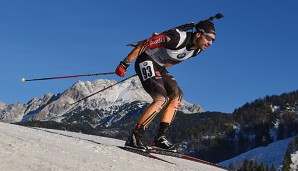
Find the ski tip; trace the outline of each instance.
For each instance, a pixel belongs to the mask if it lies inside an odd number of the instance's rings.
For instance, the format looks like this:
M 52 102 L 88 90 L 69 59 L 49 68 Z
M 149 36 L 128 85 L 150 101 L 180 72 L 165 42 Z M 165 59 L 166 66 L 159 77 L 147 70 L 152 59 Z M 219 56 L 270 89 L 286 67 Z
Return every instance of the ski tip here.
M 22 79 L 23 84 L 26 80 L 25 78 L 22 78 Z

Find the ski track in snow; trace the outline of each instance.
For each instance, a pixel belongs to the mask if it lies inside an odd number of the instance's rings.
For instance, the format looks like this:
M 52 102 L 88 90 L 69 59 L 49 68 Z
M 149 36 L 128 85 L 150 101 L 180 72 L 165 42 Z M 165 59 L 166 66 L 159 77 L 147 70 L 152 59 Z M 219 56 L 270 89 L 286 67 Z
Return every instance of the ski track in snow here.
M 108 138 L 77 133 L 64 131 L 36 128 L 31 128 L 10 124 L 0 122 L 0 171 L 17 171 L 15 170 L 29 171 L 41 170 L 46 171 L 59 170 L 76 171 L 80 170 L 115 171 L 124 171 L 122 170 L 137 171 L 141 170 L 152 171 L 158 170 L 167 171 L 194 171 L 211 171 L 224 170 L 216 167 L 172 157 L 157 155 L 177 165 L 175 165 L 160 161 L 122 150 L 116 147 L 118 145 L 123 145 L 125 141 Z

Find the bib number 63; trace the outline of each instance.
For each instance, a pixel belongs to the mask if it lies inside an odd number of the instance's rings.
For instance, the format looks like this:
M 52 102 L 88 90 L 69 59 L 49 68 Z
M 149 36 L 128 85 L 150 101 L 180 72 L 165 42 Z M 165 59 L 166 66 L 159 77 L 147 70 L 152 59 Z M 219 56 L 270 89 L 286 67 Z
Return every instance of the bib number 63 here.
M 143 81 L 144 81 L 155 76 L 155 73 L 152 61 L 145 61 L 139 64 L 139 65 L 142 75 Z

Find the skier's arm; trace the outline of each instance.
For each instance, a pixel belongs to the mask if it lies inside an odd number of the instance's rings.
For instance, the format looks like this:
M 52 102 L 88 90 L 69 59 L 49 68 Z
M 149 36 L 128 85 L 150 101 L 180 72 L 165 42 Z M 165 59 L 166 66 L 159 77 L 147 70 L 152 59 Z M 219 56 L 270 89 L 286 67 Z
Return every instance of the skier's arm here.
M 146 42 L 144 41 L 140 42 L 139 42 L 135 48 L 129 53 L 125 59 L 127 60 L 127 62 L 131 63 L 135 58 L 145 51 L 147 47 L 146 46 Z
M 145 51 L 147 47 L 146 45 L 147 45 L 146 41 L 141 41 L 143 42 L 139 42 L 137 46 L 130 52 L 124 60 L 120 62 L 120 63 L 117 67 L 115 71 L 115 72 L 118 76 L 123 77 L 125 75 L 126 71 L 133 60 L 138 56 Z
M 161 34 L 153 33 L 152 37 L 151 37 L 146 40 L 138 42 L 137 46 L 131 51 L 125 59 L 130 63 L 138 56 L 142 53 L 147 49 L 149 48 L 150 49 L 162 47 L 166 44 L 168 39 L 166 34 Z
M 120 62 L 115 71 L 115 72 L 118 76 L 123 77 L 125 74 L 129 66 L 134 59 L 141 54 L 147 49 L 151 49 L 163 47 L 168 46 L 169 44 L 168 42 L 171 40 L 166 33 L 156 34 L 154 32 L 153 36 L 144 41 L 138 42 L 137 46 L 130 52 L 124 60 Z

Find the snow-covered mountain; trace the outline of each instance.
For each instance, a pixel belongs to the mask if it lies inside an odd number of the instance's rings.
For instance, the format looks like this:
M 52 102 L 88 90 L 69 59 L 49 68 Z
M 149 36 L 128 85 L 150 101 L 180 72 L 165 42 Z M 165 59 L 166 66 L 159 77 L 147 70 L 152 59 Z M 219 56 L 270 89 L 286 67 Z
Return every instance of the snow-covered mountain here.
M 138 78 L 134 77 L 124 82 L 116 85 L 105 91 L 99 93 L 81 102 L 77 105 L 71 108 L 70 108 L 69 104 L 73 103 L 87 96 L 116 83 L 116 80 L 111 80 L 101 79 L 93 81 L 78 81 L 68 89 L 61 94 L 56 94 L 47 93 L 41 98 L 35 97 L 26 104 L 19 103 L 9 104 L 0 103 L 0 120 L 7 122 L 16 122 L 30 120 L 51 120 L 60 121 L 65 118 L 66 114 L 74 111 L 78 112 L 87 109 L 99 111 L 106 117 L 115 114 L 115 112 L 122 112 L 118 110 L 123 106 L 129 106 L 130 103 L 137 102 L 137 106 L 134 107 L 142 108 L 151 102 L 151 97 L 144 91 Z M 199 113 L 204 110 L 197 104 L 191 104 L 184 100 L 181 103 L 180 111 L 188 114 L 193 113 Z M 125 111 L 123 111 L 121 116 L 125 116 Z
M 0 169 L 4 171 L 19 170 L 25 171 L 40 170 L 47 170 L 90 171 L 111 171 L 124 171 L 122 170 L 137 171 L 141 170 L 148 171 L 182 171 L 220 171 L 225 170 L 220 168 L 200 163 L 172 157 L 157 155 L 160 157 L 175 164 L 167 163 L 159 160 L 153 159 L 133 153 L 122 150 L 116 147 L 118 145 L 123 145 L 124 141 L 114 139 L 71 132 L 45 129 L 24 127 L 0 122 Z

